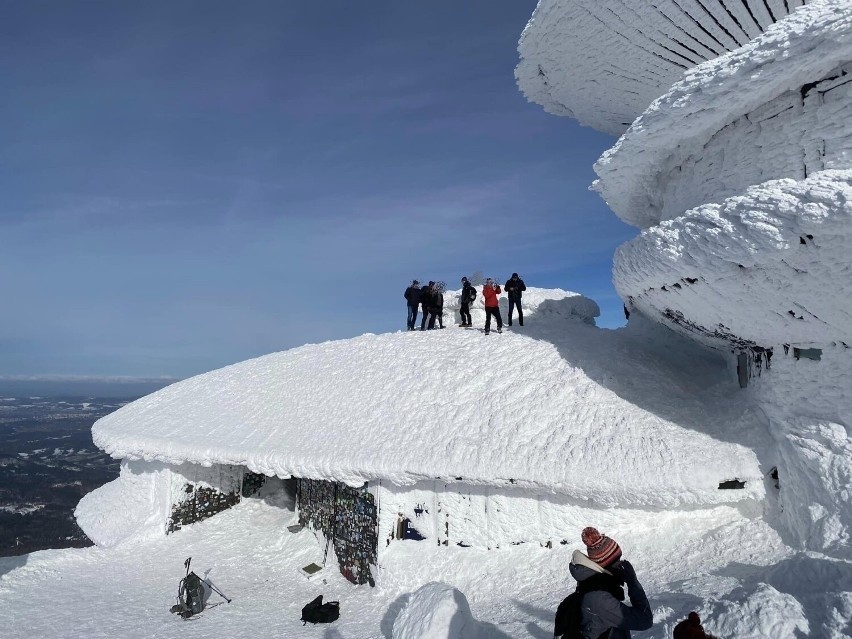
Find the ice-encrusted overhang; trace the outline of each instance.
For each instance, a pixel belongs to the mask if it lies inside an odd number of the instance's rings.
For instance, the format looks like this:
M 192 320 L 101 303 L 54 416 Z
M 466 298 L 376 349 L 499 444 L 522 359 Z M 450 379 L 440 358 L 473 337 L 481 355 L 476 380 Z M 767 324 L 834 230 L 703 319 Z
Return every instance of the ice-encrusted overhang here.
M 614 135 L 622 133 L 645 108 L 679 79 L 686 70 L 743 46 L 806 3 L 802 0 L 541 0 L 519 41 L 520 60 L 515 73 L 520 88 L 530 101 L 540 104 L 550 113 L 572 117 L 584 124 Z
M 817 173 L 802 181 L 778 180 L 749 188 L 743 195 L 724 200 L 719 204 L 706 204 L 649 229 L 617 250 L 614 265 L 614 281 L 619 294 L 633 306 L 702 341 L 715 346 L 838 344 L 852 346 L 852 280 L 849 276 L 849 248 L 852 244 L 852 170 L 830 170 Z
M 653 352 L 638 352 L 626 335 L 598 329 L 576 317 L 598 309 L 589 299 L 562 291 L 529 288 L 525 296 L 525 332 L 486 337 L 454 327 L 441 331 L 373 335 L 297 348 L 251 360 L 182 381 L 135 402 L 98 421 L 93 428 L 94 443 L 116 457 L 202 464 L 234 464 L 263 474 L 343 481 L 353 486 L 380 478 L 401 486 L 434 479 L 559 494 L 608 506 L 667 507 L 721 503 L 762 496 L 761 473 L 754 453 L 719 433 L 720 424 L 737 423 L 738 417 L 721 418 L 717 398 L 703 398 L 707 380 L 689 382 L 695 356 L 679 368 L 660 367 Z M 719 483 L 733 478 L 748 482 L 743 491 L 719 491 Z M 617 457 L 619 472 L 605 471 Z
M 818 162 L 825 149 L 806 147 L 803 137 L 821 134 L 823 146 L 848 141 L 852 132 L 849 125 L 848 82 L 852 55 L 852 3 L 845 0 L 817 0 L 789 16 L 737 51 L 702 64 L 687 72 L 683 79 L 650 106 L 594 167 L 599 176 L 594 186 L 621 219 L 644 229 L 704 202 L 715 201 L 742 191 L 748 185 L 780 177 L 804 178 L 808 173 L 808 156 L 815 156 L 815 169 L 848 167 L 848 153 L 845 147 L 834 149 L 835 163 Z M 708 165 L 707 185 L 692 180 L 694 166 Z M 767 170 L 766 174 L 742 174 L 735 161 Z M 788 117 L 789 123 L 768 136 L 765 129 L 782 122 Z M 819 82 L 827 83 L 824 91 L 811 89 Z M 830 101 L 822 99 L 836 88 Z M 774 104 L 788 97 L 790 104 Z M 762 145 L 771 143 L 770 154 Z M 807 120 L 812 111 L 814 123 Z

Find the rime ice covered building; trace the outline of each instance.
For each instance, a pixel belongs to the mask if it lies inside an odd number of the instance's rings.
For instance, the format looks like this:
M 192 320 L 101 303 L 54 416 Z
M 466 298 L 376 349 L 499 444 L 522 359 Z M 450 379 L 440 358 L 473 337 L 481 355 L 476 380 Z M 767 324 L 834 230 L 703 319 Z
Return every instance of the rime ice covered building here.
M 123 461 L 120 478 L 85 497 L 76 510 L 79 524 L 96 543 L 109 546 L 141 535 L 162 535 L 213 514 L 253 494 L 259 485 L 293 494 L 300 521 L 318 534 L 318 561 L 328 544 L 343 573 L 355 583 L 371 582 L 380 572 L 383 552 L 400 537 L 427 543 L 491 548 L 520 543 L 554 544 L 573 538 L 586 521 L 615 522 L 627 511 L 652 509 L 673 523 L 698 508 L 724 519 L 736 517 L 744 504 L 760 505 L 766 493 L 754 451 L 718 431 L 733 426 L 747 432 L 754 418 L 739 401 L 717 409 L 731 383 L 722 359 L 652 325 L 607 332 L 594 326 L 597 304 L 575 293 L 530 288 L 524 297 L 527 316 L 523 330 L 485 337 L 474 328 L 372 335 L 297 348 L 251 360 L 182 381 L 128 405 L 97 422 L 92 431 L 97 445 Z M 474 322 L 482 322 L 484 309 L 473 308 Z M 446 294 L 452 316 L 455 293 Z M 738 489 L 724 489 L 734 479 Z
M 818 0 L 807 3 L 771 0 L 629 2 L 618 0 L 542 0 L 522 37 L 516 77 L 523 92 L 550 112 L 573 117 L 600 130 L 623 135 L 597 162 L 595 188 L 619 217 L 643 230 L 640 235 L 617 250 L 612 278 L 628 309 L 727 354 L 738 370 L 740 384 L 764 411 L 775 443 L 760 456 L 778 469 L 780 518 L 801 546 L 846 558 L 852 557 L 852 438 L 852 110 L 852 3 L 842 0 Z

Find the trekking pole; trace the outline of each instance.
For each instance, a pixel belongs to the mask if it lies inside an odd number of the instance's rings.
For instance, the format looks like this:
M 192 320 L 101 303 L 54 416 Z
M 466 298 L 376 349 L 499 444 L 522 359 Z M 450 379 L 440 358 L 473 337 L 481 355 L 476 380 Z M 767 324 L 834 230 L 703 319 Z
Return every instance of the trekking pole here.
M 231 599 L 227 598 L 218 588 L 208 581 L 202 578 L 199 579 L 215 592 L 225 599 L 227 603 L 231 603 Z

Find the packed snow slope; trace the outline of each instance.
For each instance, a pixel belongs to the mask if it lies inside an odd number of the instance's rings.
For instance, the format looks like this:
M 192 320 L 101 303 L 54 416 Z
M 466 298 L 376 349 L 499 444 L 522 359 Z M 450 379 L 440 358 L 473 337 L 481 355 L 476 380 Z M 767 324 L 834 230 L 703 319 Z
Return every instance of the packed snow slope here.
M 406 540 L 392 543 L 385 552 L 375 588 L 350 585 L 330 561 L 322 579 L 307 581 L 297 570 L 311 562 L 323 562 L 323 547 L 307 529 L 292 535 L 286 527 L 297 522 L 292 503 L 282 503 L 283 490 L 271 480 L 269 493 L 250 498 L 230 510 L 167 536 L 126 542 L 116 547 L 43 551 L 20 557 L 0 558 L 0 623 L 3 639 L 263 639 L 277 637 L 289 639 L 425 639 L 402 631 L 413 626 L 410 604 L 416 604 L 420 587 L 431 582 L 445 583 L 462 593 L 470 606 L 466 626 L 478 630 L 477 639 L 552 639 L 555 608 L 575 587 L 567 568 L 573 550 L 582 548 L 579 529 L 564 530 L 569 543 L 549 549 L 533 543 L 487 551 Z M 798 553 L 788 548 L 761 516 L 760 508 L 724 505 L 680 512 L 605 509 L 588 522 L 616 538 L 649 594 L 655 625 L 647 632 L 633 633 L 634 639 L 671 639 L 673 626 L 693 609 L 699 612 L 707 630 L 727 639 L 848 639 L 852 634 L 852 564 L 813 553 Z M 185 621 L 170 613 L 186 557 L 192 557 L 192 568 L 233 600 L 228 604 L 212 593 L 202 615 Z M 340 600 L 341 618 L 331 626 L 302 626 L 300 608 L 321 593 L 328 600 Z M 452 631 L 454 614 L 440 638 L 461 639 Z
M 337 480 L 354 485 L 381 478 L 402 486 L 432 478 L 495 486 L 507 485 L 563 494 L 603 506 L 668 507 L 713 504 L 763 496 L 762 470 L 746 434 L 764 431 L 748 405 L 729 395 L 733 382 L 722 361 L 664 329 L 605 331 L 592 325 L 598 306 L 585 297 L 559 290 L 530 289 L 525 296 L 526 325 L 486 336 L 480 330 L 455 327 L 455 292 L 446 293 L 448 329 L 376 335 L 306 346 L 254 359 L 182 381 L 137 401 L 98 421 L 93 428 L 94 442 L 115 457 L 175 462 L 238 464 L 268 475 Z M 720 482 L 733 479 L 747 482 L 744 490 L 718 490 Z M 480 297 L 474 323 L 483 316 Z

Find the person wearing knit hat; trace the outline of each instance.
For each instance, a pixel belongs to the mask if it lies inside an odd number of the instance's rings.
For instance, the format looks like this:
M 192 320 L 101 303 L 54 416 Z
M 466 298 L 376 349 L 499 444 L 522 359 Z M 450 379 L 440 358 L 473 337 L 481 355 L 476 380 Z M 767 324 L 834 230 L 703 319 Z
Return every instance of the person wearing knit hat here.
M 631 564 L 622 558 L 622 550 L 614 540 L 592 527 L 586 527 L 581 534 L 581 540 L 585 544 L 588 555 L 575 549 L 568 569 L 577 582 L 576 591 L 581 594 L 581 635 L 587 639 L 596 639 L 608 631 L 610 639 L 631 639 L 630 630 L 647 630 L 653 625 L 653 617 L 649 602 Z M 631 605 L 625 605 L 624 584 Z
M 593 561 L 603 568 L 605 568 L 618 561 L 621 557 L 621 549 L 615 541 L 608 537 L 602 534 L 596 529 L 592 527 L 586 527 L 581 534 L 581 538 L 587 549 L 587 556 Z

